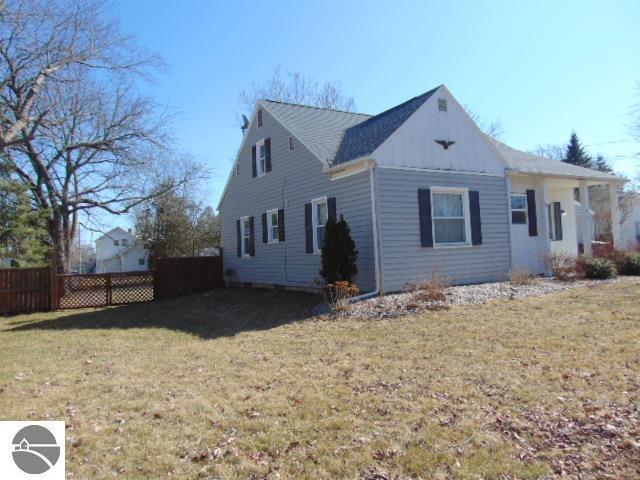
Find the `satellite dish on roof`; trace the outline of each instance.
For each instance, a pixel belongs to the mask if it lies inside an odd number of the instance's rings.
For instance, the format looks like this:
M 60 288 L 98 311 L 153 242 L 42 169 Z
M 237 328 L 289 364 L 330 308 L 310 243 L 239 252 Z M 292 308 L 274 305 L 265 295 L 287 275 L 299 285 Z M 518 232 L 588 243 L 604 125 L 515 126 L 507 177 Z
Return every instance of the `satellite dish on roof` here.
M 242 114 L 243 123 L 241 127 L 243 134 L 245 133 L 249 126 L 249 119 L 245 116 L 247 115 Z

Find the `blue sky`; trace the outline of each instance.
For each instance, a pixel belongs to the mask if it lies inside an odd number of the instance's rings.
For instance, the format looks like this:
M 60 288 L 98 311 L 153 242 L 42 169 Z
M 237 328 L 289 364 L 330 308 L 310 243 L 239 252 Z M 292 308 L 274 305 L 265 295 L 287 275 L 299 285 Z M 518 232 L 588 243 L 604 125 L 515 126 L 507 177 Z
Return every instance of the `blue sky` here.
M 124 30 L 135 34 L 139 44 L 162 55 L 170 68 L 148 87 L 149 93 L 178 111 L 174 132 L 180 146 L 206 161 L 215 172 L 204 193 L 204 201 L 216 206 L 241 139 L 237 123 L 239 90 L 268 79 L 278 64 L 285 71 L 297 71 L 321 81 L 340 80 L 345 93 L 355 98 L 358 111 L 375 114 L 444 82 L 461 103 L 469 105 L 488 120 L 499 119 L 506 130 L 501 140 L 517 148 L 529 150 L 540 144 L 565 144 L 573 128 L 591 152 L 607 155 L 617 170 L 633 177 L 637 162 L 631 154 L 640 150 L 627 133 L 629 107 L 638 100 L 633 87 L 640 79 L 640 1 L 393 1 L 301 1 L 255 2 L 118 0 L 114 5 Z

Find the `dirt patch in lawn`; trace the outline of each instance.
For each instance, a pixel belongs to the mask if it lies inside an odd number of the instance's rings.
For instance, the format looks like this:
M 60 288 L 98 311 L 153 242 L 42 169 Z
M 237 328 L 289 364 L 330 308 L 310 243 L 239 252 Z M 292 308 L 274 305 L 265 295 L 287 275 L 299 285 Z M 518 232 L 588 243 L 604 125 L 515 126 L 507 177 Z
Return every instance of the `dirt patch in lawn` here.
M 248 290 L 217 292 L 163 302 L 94 311 L 31 315 L 0 319 L 0 418 L 5 419 L 64 419 L 67 423 L 67 466 L 69 478 L 217 478 L 531 478 L 567 476 L 571 478 L 637 478 L 640 474 L 640 426 L 638 418 L 640 367 L 639 279 L 629 278 L 618 282 L 533 298 L 492 301 L 482 306 L 463 306 L 394 319 L 361 319 L 321 320 L 307 314 L 318 299 L 304 295 Z

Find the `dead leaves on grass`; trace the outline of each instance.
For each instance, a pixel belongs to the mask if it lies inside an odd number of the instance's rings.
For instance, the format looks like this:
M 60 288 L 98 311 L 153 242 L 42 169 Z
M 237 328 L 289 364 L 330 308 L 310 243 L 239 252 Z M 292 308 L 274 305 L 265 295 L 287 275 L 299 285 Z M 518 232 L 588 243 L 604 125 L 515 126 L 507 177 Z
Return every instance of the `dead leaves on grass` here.
M 581 479 L 584 474 L 597 472 L 600 477 L 612 476 L 617 477 L 635 466 L 636 473 L 640 476 L 640 408 L 632 404 L 624 406 L 612 403 L 608 403 L 600 407 L 586 401 L 582 406 L 582 411 L 572 414 L 568 412 L 550 412 L 541 408 L 523 411 L 521 415 L 499 414 L 495 417 L 494 428 L 515 445 L 518 451 L 516 457 L 522 462 L 530 462 L 536 459 L 543 460 L 549 463 L 554 473 L 561 476 L 574 476 Z

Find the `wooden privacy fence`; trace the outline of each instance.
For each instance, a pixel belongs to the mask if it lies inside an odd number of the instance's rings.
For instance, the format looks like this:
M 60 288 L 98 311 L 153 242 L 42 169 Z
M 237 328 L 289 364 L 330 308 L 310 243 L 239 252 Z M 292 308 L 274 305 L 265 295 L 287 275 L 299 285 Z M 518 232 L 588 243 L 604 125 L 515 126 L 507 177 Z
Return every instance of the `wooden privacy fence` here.
M 154 275 L 154 295 L 156 299 L 160 299 L 191 294 L 223 287 L 224 283 L 222 255 L 215 257 L 185 257 L 163 258 L 156 260 Z
M 55 265 L 43 268 L 15 269 L 0 269 L 0 314 L 105 306 L 138 303 L 190 294 L 223 287 L 224 283 L 222 257 L 159 258 L 153 271 L 122 272 L 101 274 L 51 274 L 56 271 Z
M 0 269 L 0 314 L 20 312 L 27 312 L 48 310 L 51 305 L 51 276 L 49 267 L 42 268 L 6 269 Z

